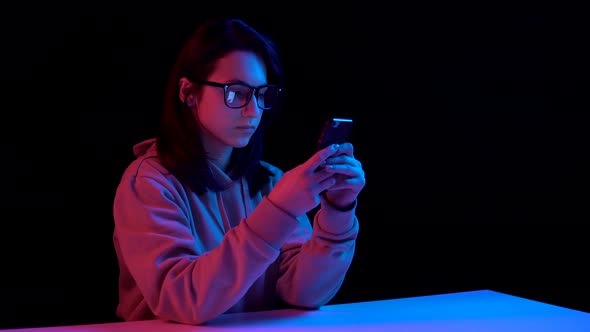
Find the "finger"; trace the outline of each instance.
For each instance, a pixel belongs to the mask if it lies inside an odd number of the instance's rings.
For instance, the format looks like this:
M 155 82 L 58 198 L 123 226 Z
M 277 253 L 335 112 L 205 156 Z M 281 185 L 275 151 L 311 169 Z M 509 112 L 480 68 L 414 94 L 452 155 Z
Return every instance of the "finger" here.
M 363 174 L 359 174 L 356 176 L 347 176 L 339 174 L 334 174 L 334 178 L 336 181 L 334 185 L 329 190 L 346 189 L 350 189 L 356 192 L 360 190 L 364 185 L 366 181 Z
M 364 181 L 358 178 L 347 178 L 349 179 L 344 179 L 336 180 L 336 178 L 334 182 L 328 189 L 331 191 L 346 189 L 350 190 L 354 192 L 358 192 L 362 189 L 364 185 Z
M 330 171 L 324 167 L 322 167 L 312 174 L 311 181 L 314 183 L 320 183 L 331 177 L 333 177 L 336 173 L 332 171 Z
M 318 190 L 316 194 L 319 194 L 324 191 L 332 188 L 337 182 L 337 181 L 334 175 L 332 175 L 318 182 L 317 190 Z
M 324 164 L 329 165 L 336 165 L 338 164 L 349 165 L 353 167 L 358 167 L 360 166 L 360 162 L 352 157 L 348 155 L 344 155 L 338 154 L 339 155 L 332 156 L 326 159 Z
M 362 171 L 362 166 L 360 162 L 360 161 L 349 156 L 332 156 L 325 161 L 325 166 L 342 166 L 350 168 L 359 169 L 357 170 Z
M 315 171 L 318 167 L 323 166 L 326 159 L 335 154 L 339 151 L 339 144 L 334 144 L 320 150 L 313 155 L 305 164 L 306 168 L 311 171 Z
M 356 167 L 351 167 L 348 165 L 326 165 L 325 170 L 328 173 L 348 178 L 359 178 L 364 176 L 364 172 L 360 169 Z
M 338 155 L 344 154 L 346 155 L 353 156 L 353 150 L 354 152 L 353 145 L 350 143 L 347 142 L 339 144 Z

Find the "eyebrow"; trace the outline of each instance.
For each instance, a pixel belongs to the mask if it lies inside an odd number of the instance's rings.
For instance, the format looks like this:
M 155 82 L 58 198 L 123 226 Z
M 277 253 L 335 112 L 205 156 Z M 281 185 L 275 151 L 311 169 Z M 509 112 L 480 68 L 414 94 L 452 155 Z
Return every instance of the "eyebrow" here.
M 229 80 L 223 84 L 238 83 L 243 84 L 248 86 L 251 87 L 256 88 L 262 86 L 269 85 L 269 83 L 267 82 L 262 84 L 256 85 L 252 85 L 247 82 L 246 82 L 242 80 L 236 79 L 231 79 L 233 80 Z

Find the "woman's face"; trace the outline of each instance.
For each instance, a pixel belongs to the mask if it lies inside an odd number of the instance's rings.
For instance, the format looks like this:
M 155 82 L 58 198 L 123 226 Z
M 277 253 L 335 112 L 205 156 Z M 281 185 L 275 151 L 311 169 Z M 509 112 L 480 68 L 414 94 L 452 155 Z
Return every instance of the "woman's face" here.
M 231 93 L 225 96 L 223 87 L 203 85 L 201 95 L 196 101 L 195 115 L 201 128 L 201 135 L 206 151 L 212 155 L 230 153 L 232 148 L 238 148 L 246 146 L 260 122 L 264 110 L 258 106 L 255 95 L 245 106 L 239 108 L 231 108 L 226 105 L 224 98 L 240 98 L 237 94 Z M 254 53 L 246 51 L 233 51 L 217 61 L 215 68 L 207 79 L 208 81 L 225 84 L 232 83 L 242 83 L 251 87 L 258 87 L 267 83 L 266 69 L 263 60 Z

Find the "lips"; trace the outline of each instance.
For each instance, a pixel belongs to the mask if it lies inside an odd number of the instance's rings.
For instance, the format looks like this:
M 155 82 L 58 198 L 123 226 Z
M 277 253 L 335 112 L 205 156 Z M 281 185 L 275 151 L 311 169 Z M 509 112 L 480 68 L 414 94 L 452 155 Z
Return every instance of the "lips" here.
M 235 128 L 239 131 L 239 132 L 244 133 L 249 135 L 253 133 L 256 129 L 256 127 L 254 126 L 239 126 Z

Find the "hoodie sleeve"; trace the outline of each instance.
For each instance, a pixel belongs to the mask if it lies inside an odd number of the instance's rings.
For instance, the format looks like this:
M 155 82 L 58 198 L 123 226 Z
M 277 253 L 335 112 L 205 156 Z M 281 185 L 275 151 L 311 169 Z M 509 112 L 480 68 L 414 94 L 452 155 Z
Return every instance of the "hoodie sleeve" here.
M 139 290 L 147 305 L 157 318 L 189 324 L 201 324 L 225 312 L 243 297 L 249 288 L 279 256 L 279 244 L 284 242 L 299 225 L 299 221 L 284 216 L 265 201 L 258 205 L 249 222 L 241 222 L 226 233 L 219 246 L 205 253 L 191 230 L 189 206 L 182 190 L 174 189 L 180 184 L 174 184 L 155 170 L 144 170 L 136 175 L 132 173 L 126 174 L 117 189 L 114 204 L 115 234 L 119 256 L 132 278 Z M 281 225 L 281 227 L 267 227 L 263 225 Z
M 281 252 L 280 277 L 278 284 L 278 292 L 283 300 L 292 305 L 305 308 L 316 309 L 328 303 L 336 294 L 340 288 L 347 272 L 352 262 L 359 228 L 359 224 L 354 210 L 342 212 L 325 205 L 315 214 L 313 224 L 313 232 L 310 240 L 299 246 L 300 241 L 293 241 L 286 244 Z M 321 227 L 323 218 L 346 226 L 344 231 L 336 233 Z
M 356 214 L 356 202 L 352 209 L 345 211 L 341 211 L 333 207 L 322 198 L 322 205 L 313 217 L 313 227 L 311 235 L 308 227 L 301 226 L 295 229 L 287 240 L 282 243 L 280 258 L 279 278 L 277 288 L 280 297 L 287 303 L 294 306 L 303 308 L 316 309 L 328 303 L 336 294 L 340 288 L 354 256 L 356 241 L 359 230 L 359 224 Z M 309 218 L 305 215 L 298 218 L 301 225 L 310 225 Z M 269 165 L 276 174 L 274 184 L 282 176 L 283 172 Z M 278 209 L 276 213 L 283 215 L 282 219 L 295 219 L 282 210 Z

